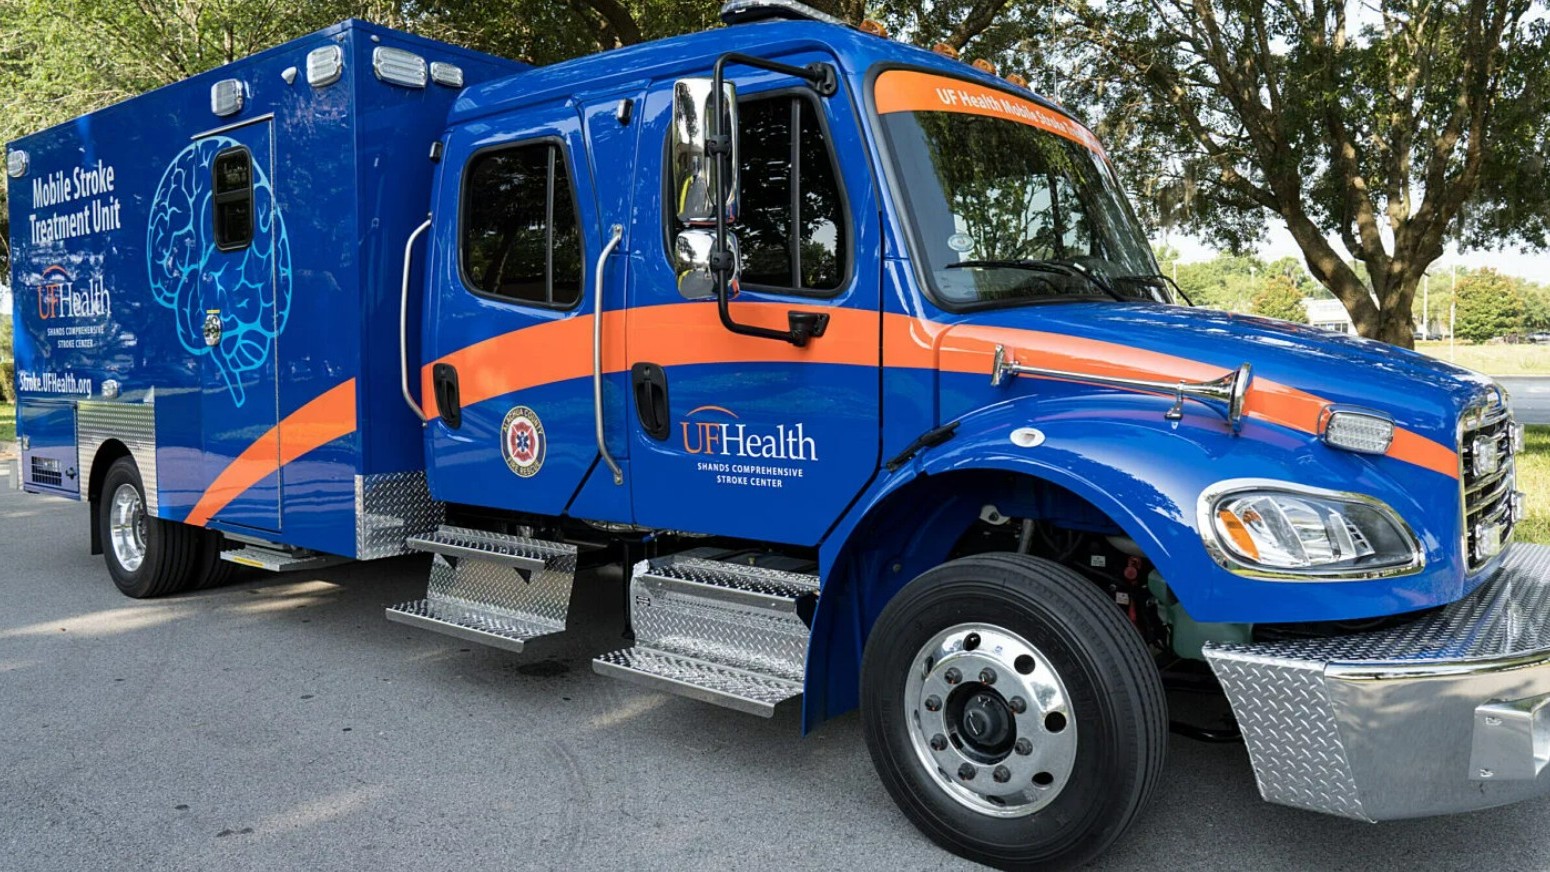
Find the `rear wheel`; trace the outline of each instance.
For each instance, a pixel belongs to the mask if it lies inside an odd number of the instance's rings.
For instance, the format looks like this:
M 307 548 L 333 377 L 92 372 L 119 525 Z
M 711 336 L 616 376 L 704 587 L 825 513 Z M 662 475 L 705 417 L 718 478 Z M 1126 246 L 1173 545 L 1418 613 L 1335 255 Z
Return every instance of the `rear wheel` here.
M 863 727 L 868 747 L 885 786 L 906 815 L 932 840 L 961 856 L 1000 867 L 1071 867 L 1096 857 L 1129 827 L 1159 780 L 1166 743 L 1166 709 L 1160 679 L 1142 640 L 1114 605 L 1086 580 L 1055 563 L 1016 554 L 987 554 L 952 561 L 928 571 L 905 587 L 887 606 L 872 630 L 863 659 L 861 698 Z
M 231 582 L 239 566 L 232 562 L 221 559 L 221 554 L 225 546 L 225 541 L 222 532 L 206 529 L 200 531 L 199 551 L 191 584 L 192 590 L 205 590 L 223 586 Z
M 105 477 L 102 492 L 103 507 L 99 514 L 100 533 L 109 573 L 122 593 L 133 598 L 150 598 L 186 590 L 192 579 L 199 547 L 199 530 L 180 523 L 154 518 L 147 513 L 144 488 L 134 461 L 126 456 L 114 462 Z

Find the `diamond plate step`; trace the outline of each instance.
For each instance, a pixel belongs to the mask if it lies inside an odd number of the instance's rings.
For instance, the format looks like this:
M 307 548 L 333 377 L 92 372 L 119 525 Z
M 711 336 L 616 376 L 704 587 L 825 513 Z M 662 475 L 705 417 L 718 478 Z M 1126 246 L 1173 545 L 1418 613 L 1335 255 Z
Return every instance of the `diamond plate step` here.
M 520 653 L 533 638 L 564 631 L 578 552 L 574 545 L 444 525 L 430 536 L 409 539 L 410 547 L 434 553 L 426 598 L 399 604 L 385 610 L 389 620 Z
M 640 562 L 634 569 L 630 585 L 631 614 L 637 646 L 603 655 L 593 661 L 596 673 L 766 717 L 773 716 L 778 704 L 801 695 L 809 629 L 803 618 L 819 592 L 817 576 L 762 566 L 754 566 L 714 559 L 712 549 L 700 549 L 682 554 Z
M 348 562 L 346 558 L 306 551 L 291 551 L 276 547 L 272 548 L 250 543 L 237 548 L 223 551 L 220 555 L 221 560 L 274 572 L 282 572 L 319 569 Z

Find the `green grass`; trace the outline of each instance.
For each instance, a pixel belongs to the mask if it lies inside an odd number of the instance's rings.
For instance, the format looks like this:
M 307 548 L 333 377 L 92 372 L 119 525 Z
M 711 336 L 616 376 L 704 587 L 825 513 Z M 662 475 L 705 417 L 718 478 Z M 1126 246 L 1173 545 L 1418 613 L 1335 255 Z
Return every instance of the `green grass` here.
M 15 441 L 15 406 L 12 404 L 0 402 L 0 443 Z
M 1448 341 L 1434 342 L 1416 342 L 1416 350 L 1442 360 L 1484 373 L 1497 376 L 1536 375 L 1550 375 L 1550 344 L 1472 344 L 1461 342 L 1451 349 Z
M 1526 429 L 1526 441 L 1525 450 L 1518 460 L 1516 472 L 1518 488 L 1527 495 L 1527 517 L 1517 528 L 1516 541 L 1550 544 L 1550 425 L 1528 425 Z

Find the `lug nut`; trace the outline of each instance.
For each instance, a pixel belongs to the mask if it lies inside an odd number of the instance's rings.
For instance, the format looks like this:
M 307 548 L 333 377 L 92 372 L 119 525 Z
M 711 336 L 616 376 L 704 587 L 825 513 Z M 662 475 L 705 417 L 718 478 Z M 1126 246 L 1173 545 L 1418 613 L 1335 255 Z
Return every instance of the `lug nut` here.
M 980 681 L 987 685 L 991 685 L 995 684 L 997 677 L 996 673 L 993 669 L 985 668 L 980 672 Z
M 962 673 L 955 667 L 948 669 L 944 674 L 944 680 L 950 685 L 957 685 L 962 679 Z
M 931 748 L 936 751 L 942 751 L 946 749 L 948 743 L 946 737 L 941 734 L 934 734 L 929 741 Z
M 1023 714 L 1027 709 L 1027 702 L 1021 697 L 1014 697 L 1008 701 L 1008 705 L 1015 714 Z
M 938 712 L 941 708 L 941 701 L 939 697 L 933 695 L 926 698 L 924 705 L 927 710 L 931 712 Z
M 963 763 L 958 771 L 959 777 L 963 780 L 968 781 L 973 779 L 977 773 L 976 767 L 968 763 Z
M 1004 766 L 997 766 L 993 772 L 993 779 L 998 783 L 1005 783 L 1009 781 L 1011 777 L 1010 770 Z
M 1026 738 L 1019 738 L 1014 745 L 1014 749 L 1017 754 L 1025 756 L 1030 755 L 1033 749 L 1031 741 Z

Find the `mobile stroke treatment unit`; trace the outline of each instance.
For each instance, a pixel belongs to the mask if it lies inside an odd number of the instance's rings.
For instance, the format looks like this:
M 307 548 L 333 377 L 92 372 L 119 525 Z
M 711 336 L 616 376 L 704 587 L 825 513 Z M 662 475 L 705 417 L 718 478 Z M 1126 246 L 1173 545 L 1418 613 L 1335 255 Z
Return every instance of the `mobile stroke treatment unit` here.
M 388 609 L 387 618 L 512 650 L 564 628 L 572 597 L 622 597 L 630 640 L 596 657 L 596 672 L 760 716 L 800 704 L 804 729 L 856 707 L 882 785 L 916 826 L 951 852 L 1003 867 L 1072 865 L 1098 855 L 1130 825 L 1160 781 L 1169 727 L 1164 685 L 1187 680 L 1226 692 L 1265 800 L 1367 821 L 1461 812 L 1546 794 L 1550 775 L 1550 549 L 1511 543 L 1524 503 L 1513 470 L 1522 439 L 1504 392 L 1488 378 L 1397 348 L 1265 319 L 1191 308 L 1163 278 L 1099 140 L 1058 106 L 993 73 L 778 0 L 738 0 L 723 11 L 729 26 L 535 69 L 352 20 L 8 145 L 22 488 L 88 503 L 91 544 L 124 594 L 147 598 L 219 583 L 234 563 L 283 570 L 430 551 L 427 597 Z M 623 563 L 629 590 L 572 583 L 579 567 Z

